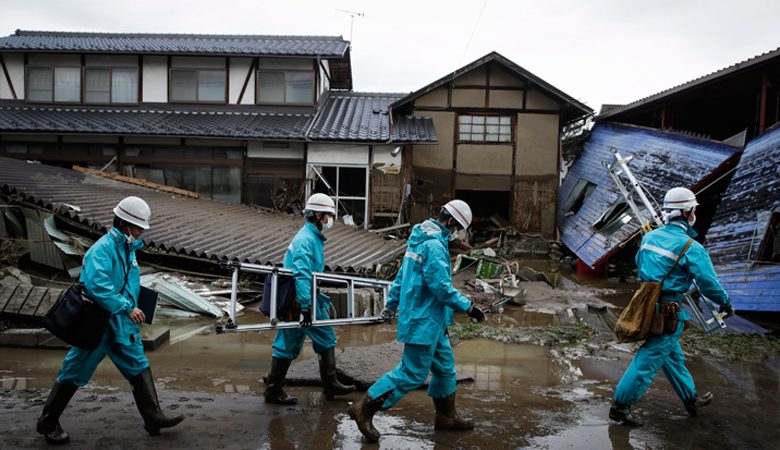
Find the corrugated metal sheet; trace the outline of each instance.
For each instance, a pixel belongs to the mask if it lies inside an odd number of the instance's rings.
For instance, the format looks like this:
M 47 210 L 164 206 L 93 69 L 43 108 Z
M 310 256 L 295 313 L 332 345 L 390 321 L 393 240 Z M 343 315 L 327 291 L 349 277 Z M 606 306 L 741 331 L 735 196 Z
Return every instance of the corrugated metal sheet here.
M 339 36 L 275 36 L 251 35 L 171 34 L 111 33 L 34 31 L 17 30 L 14 34 L 0 39 L 0 50 L 34 52 L 80 52 L 103 53 L 184 54 L 253 55 L 291 55 L 300 56 L 343 57 L 348 50 L 350 43 Z
M 708 248 L 722 282 L 736 308 L 740 310 L 780 311 L 780 266 L 776 263 L 764 263 L 757 261 L 761 244 L 773 211 L 780 213 L 780 126 L 776 126 L 761 136 L 751 141 L 747 145 L 730 184 L 723 197 L 707 236 Z
M 432 118 L 396 115 L 391 126 L 388 106 L 401 98 L 403 94 L 340 92 L 330 92 L 320 110 L 308 136 L 312 140 L 347 141 L 378 141 L 385 142 L 391 139 L 395 143 L 412 142 L 437 142 L 437 137 Z
M 612 123 L 605 123 L 595 126 L 583 152 L 570 169 L 561 186 L 558 204 L 558 219 L 563 243 L 584 262 L 595 267 L 640 229 L 636 219 L 624 225 L 609 237 L 591 227 L 613 203 L 622 198 L 602 162 L 610 162 L 613 158 L 609 148 L 616 147 L 623 157 L 634 156 L 629 166 L 639 182 L 647 189 L 652 197 L 662 199 L 666 189 L 677 186 L 693 186 L 707 176 L 739 150 L 735 147 L 708 140 L 636 126 Z M 567 217 L 563 208 L 581 178 L 595 184 L 595 188 L 576 214 Z
M 261 212 L 249 206 L 228 204 L 209 200 L 185 198 L 129 184 L 55 167 L 4 158 L 0 158 L 0 187 L 6 195 L 15 194 L 23 196 L 27 200 L 87 225 L 98 231 L 110 225 L 113 218 L 112 208 L 125 196 L 134 195 L 142 197 L 149 203 L 153 213 L 152 226 L 143 236 L 147 245 L 174 253 L 212 260 L 230 259 L 259 264 L 281 264 L 287 245 L 304 222 L 299 217 Z M 384 240 L 376 234 L 356 229 L 338 223 L 329 231 L 325 252 L 327 270 L 353 272 L 371 272 L 379 265 L 391 261 L 402 252 L 405 244 Z

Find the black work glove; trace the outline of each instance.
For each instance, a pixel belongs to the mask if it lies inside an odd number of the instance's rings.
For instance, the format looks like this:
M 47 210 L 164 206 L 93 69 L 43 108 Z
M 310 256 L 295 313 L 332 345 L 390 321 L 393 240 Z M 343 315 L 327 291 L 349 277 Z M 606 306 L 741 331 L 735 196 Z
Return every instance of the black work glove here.
M 470 317 L 472 322 L 476 323 L 481 322 L 485 320 L 485 315 L 481 309 L 476 306 L 472 305 L 469 310 L 468 312 L 468 316 Z
M 718 312 L 722 314 L 723 313 L 725 313 L 724 319 L 732 316 L 736 313 L 731 303 L 726 303 L 728 304 L 721 305 L 719 308 Z
M 300 323 L 302 327 L 306 328 L 311 327 L 312 323 L 312 318 L 311 311 L 310 309 L 306 309 L 301 311 L 302 319 Z

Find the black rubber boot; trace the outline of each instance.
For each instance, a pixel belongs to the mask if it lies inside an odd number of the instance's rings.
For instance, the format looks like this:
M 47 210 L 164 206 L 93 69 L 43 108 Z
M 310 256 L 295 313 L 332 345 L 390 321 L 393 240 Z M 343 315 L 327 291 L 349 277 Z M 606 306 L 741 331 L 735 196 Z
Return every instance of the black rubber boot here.
M 391 392 L 389 392 L 373 400 L 367 393 L 362 397 L 360 401 L 353 403 L 348 409 L 348 413 L 351 419 L 355 421 L 360 431 L 370 443 L 378 442 L 381 435 L 375 427 L 372 422 L 374 415 L 381 409 L 382 405 Z
M 435 422 L 435 429 L 440 430 L 459 430 L 461 431 L 470 430 L 474 428 L 473 422 L 465 420 L 457 416 L 457 412 L 455 406 L 455 392 L 449 396 L 444 398 L 433 398 L 436 411 Z
M 323 384 L 323 392 L 327 400 L 333 400 L 335 396 L 347 395 L 355 391 L 356 387 L 353 385 L 344 385 L 339 382 L 337 375 L 335 348 L 331 348 L 319 354 L 319 363 L 321 379 Z
M 144 421 L 144 429 L 152 436 L 156 436 L 160 434 L 160 429 L 173 427 L 184 420 L 184 416 L 181 415 L 172 417 L 165 416 L 160 408 L 152 374 L 150 368 L 148 368 L 132 379 L 131 383 L 133 390 L 133 395 L 138 409 Z
M 691 417 L 698 417 L 699 409 L 710 404 L 714 398 L 714 396 L 711 392 L 707 392 L 700 396 L 698 394 L 693 398 L 683 402 L 686 409 L 688 413 Z
M 609 414 L 609 418 L 624 425 L 633 426 L 639 426 L 643 425 L 643 421 L 634 414 L 632 413 L 630 405 L 626 405 L 613 402 L 610 408 Z
M 36 425 L 36 431 L 44 436 L 48 443 L 58 445 L 69 443 L 69 434 L 62 429 L 59 423 L 59 418 L 74 394 L 78 388 L 73 384 L 69 382 L 55 382 L 44 406 L 41 415 L 38 419 Z
M 292 360 L 280 358 L 272 358 L 272 362 L 271 371 L 267 377 L 266 382 L 266 388 L 264 392 L 265 403 L 269 403 L 287 405 L 297 404 L 298 400 L 296 397 L 287 395 L 283 390 L 284 382 L 288 370 Z

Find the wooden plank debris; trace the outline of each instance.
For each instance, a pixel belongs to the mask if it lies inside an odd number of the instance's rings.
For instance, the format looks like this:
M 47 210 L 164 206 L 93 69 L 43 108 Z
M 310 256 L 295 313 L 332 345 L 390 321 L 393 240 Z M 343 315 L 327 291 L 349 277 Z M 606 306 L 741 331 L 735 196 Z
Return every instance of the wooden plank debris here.
M 180 195 L 192 198 L 199 198 L 200 194 L 195 192 L 156 183 L 143 179 L 125 176 L 114 173 L 105 172 L 97 169 L 88 168 L 75 165 L 71 168 L 79 172 L 98 176 L 141 186 L 161 191 L 174 193 Z

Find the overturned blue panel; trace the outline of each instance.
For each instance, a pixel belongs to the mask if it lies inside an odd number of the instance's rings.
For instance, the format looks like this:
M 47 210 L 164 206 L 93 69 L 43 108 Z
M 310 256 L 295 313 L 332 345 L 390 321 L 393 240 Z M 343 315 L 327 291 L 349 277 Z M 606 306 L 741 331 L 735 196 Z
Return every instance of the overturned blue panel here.
M 749 142 L 718 208 L 707 236 L 707 244 L 714 264 L 723 284 L 736 308 L 740 310 L 769 311 L 780 311 L 780 262 L 771 247 L 777 248 L 779 242 L 772 242 L 771 225 L 775 215 L 774 227 L 777 226 L 777 216 L 780 212 L 780 126 L 775 126 L 763 135 Z
M 617 189 L 602 162 L 609 163 L 613 158 L 610 148 L 615 147 L 623 157 L 634 156 L 629 166 L 636 178 L 646 188 L 648 195 L 660 201 L 667 190 L 676 186 L 692 187 L 698 182 L 708 176 L 740 149 L 715 141 L 647 128 L 615 123 L 603 123 L 594 127 L 583 152 L 570 169 L 561 186 L 558 205 L 558 220 L 563 243 L 588 265 L 595 267 L 627 241 L 638 235 L 640 225 L 636 218 L 617 227 L 614 232 L 598 231 L 593 226 L 611 206 L 623 198 Z M 574 194 L 590 182 L 591 191 L 578 208 L 572 208 Z

